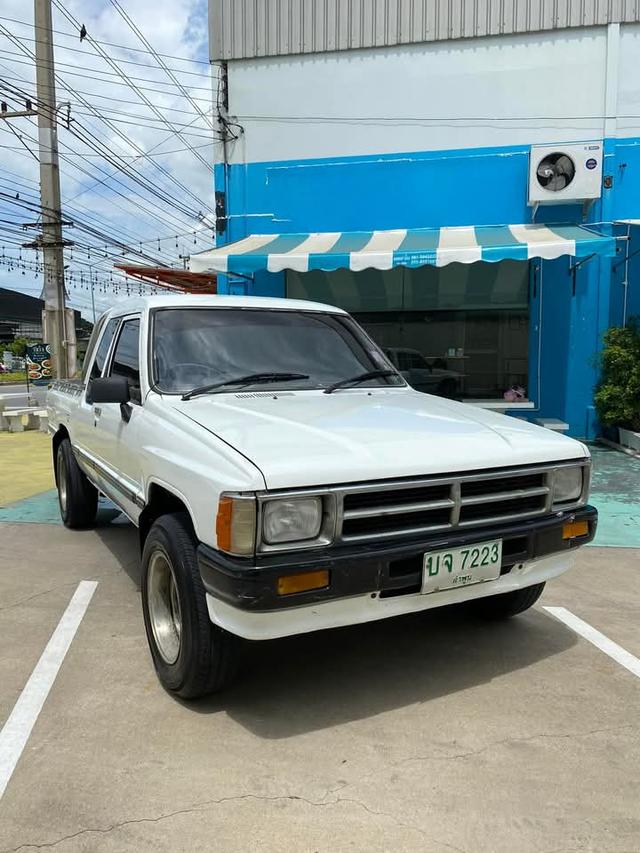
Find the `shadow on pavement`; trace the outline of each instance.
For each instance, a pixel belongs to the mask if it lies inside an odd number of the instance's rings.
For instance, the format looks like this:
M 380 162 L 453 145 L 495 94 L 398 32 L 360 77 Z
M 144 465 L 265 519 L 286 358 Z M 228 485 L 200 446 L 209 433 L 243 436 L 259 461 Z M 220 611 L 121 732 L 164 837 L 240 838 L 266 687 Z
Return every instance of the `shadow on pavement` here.
M 105 509 L 104 513 L 99 511 L 97 522 L 93 530 L 104 544 L 111 552 L 122 569 L 129 577 L 139 591 L 141 574 L 139 541 L 137 528 L 122 514 L 118 511 L 113 512 Z
M 573 632 L 539 610 L 502 623 L 488 623 L 470 619 L 461 608 L 447 608 L 361 625 L 261 643 L 247 643 L 238 683 L 222 695 L 190 705 L 198 713 L 223 711 L 259 737 L 273 739 L 286 738 L 375 715 L 467 689 L 530 666 L 570 648 L 577 641 Z
M 473 619 L 463 607 L 448 607 L 352 627 L 317 632 L 278 640 L 244 643 L 242 664 L 236 683 L 221 694 L 183 705 L 193 713 L 208 714 L 225 713 L 260 738 L 282 739 L 368 717 L 468 689 L 528 667 L 566 650 L 577 642 L 574 632 L 539 609 L 502 622 L 490 622 Z M 95 530 L 138 589 L 141 582 L 137 531 L 131 524 L 113 525 L 113 521 Z

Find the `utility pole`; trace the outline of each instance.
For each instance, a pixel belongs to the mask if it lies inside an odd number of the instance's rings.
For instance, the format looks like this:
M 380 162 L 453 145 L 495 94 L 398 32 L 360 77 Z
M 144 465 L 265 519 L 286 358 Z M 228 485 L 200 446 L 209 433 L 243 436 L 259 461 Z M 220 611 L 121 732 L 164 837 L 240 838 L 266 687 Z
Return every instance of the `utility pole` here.
M 36 55 L 36 79 L 37 89 L 42 233 L 38 242 L 43 252 L 44 288 L 43 338 L 51 347 L 55 374 L 57 378 L 74 377 L 76 370 L 76 341 L 74 312 L 66 308 L 65 299 L 64 265 L 60 183 L 57 131 L 57 107 L 55 85 L 51 0 L 34 0 L 34 12 Z

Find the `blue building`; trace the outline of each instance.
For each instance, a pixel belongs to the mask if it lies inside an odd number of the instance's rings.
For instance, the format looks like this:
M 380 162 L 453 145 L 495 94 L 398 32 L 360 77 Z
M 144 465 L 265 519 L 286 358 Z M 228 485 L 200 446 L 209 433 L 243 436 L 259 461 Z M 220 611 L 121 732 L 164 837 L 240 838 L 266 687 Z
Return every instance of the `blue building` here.
M 211 58 L 215 64 L 219 126 L 215 168 L 219 248 L 192 258 L 192 269 L 220 271 L 219 291 L 308 298 L 338 305 L 352 312 L 417 388 L 488 406 L 504 405 L 504 392 L 515 386 L 524 392 L 510 412 L 525 418 L 553 417 L 567 422 L 574 436 L 593 437 L 598 429 L 592 402 L 602 333 L 640 310 L 640 8 L 637 3 L 588 0 L 462 0 L 457 4 L 408 0 L 210 0 Z

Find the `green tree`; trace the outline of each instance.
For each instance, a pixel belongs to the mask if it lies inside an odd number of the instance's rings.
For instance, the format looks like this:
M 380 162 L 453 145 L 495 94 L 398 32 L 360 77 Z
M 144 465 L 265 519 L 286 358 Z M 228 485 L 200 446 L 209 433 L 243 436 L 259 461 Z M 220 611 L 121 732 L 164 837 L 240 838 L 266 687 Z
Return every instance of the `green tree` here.
M 603 350 L 601 354 L 601 379 L 595 395 L 595 405 L 600 422 L 606 426 L 616 426 L 640 432 L 640 318 L 632 318 L 626 328 L 612 327 L 605 333 Z
M 6 348 L 8 351 L 12 352 L 14 356 L 19 357 L 24 357 L 26 353 L 26 348 L 28 344 L 28 340 L 23 337 L 18 337 L 20 338 L 15 338 L 13 342 L 9 344 Z

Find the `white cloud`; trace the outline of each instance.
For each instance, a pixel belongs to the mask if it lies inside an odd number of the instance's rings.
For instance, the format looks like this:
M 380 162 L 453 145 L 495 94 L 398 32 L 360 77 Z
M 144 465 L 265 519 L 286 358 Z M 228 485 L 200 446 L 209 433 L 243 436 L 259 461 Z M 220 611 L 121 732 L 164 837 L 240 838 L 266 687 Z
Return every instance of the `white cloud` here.
M 212 234 L 186 212 L 210 214 L 214 208 L 212 173 L 214 131 L 149 53 L 109 0 L 53 0 L 86 28 L 89 38 L 80 43 L 78 28 L 57 8 L 53 8 L 57 74 L 75 91 L 71 93 L 58 84 L 57 102 L 71 101 L 71 130 L 59 127 L 63 208 L 66 219 L 87 222 L 136 248 L 166 262 L 176 262 L 179 256 L 211 246 Z M 119 0 L 121 5 L 157 52 L 187 59 L 163 58 L 200 109 L 211 116 L 212 87 L 207 60 L 207 0 Z M 20 49 L 34 50 L 33 5 L 22 0 L 3 0 L 0 21 L 0 98 L 18 108 L 14 86 L 35 97 L 33 62 Z M 123 259 L 122 251 L 75 228 L 65 229 L 65 237 L 79 244 L 94 243 L 90 255 L 78 245 L 67 253 L 69 303 L 90 317 L 89 285 L 79 288 L 79 272 L 93 262 L 107 292 L 95 291 L 98 310 L 102 310 L 116 299 L 109 283 L 109 271 L 114 260 Z M 22 200 L 38 201 L 38 165 L 5 123 L 0 121 L 0 192 L 19 192 Z M 38 296 L 42 280 L 31 271 L 8 270 L 0 265 L 0 284 Z M 0 217 L 17 223 L 35 221 L 37 214 L 0 200 Z M 27 137 L 37 138 L 35 119 L 15 119 L 10 125 L 30 148 L 37 148 Z M 159 192 L 158 199 L 109 163 L 109 159 L 120 164 L 124 161 Z M 0 242 L 15 256 L 20 234 L 0 221 Z M 122 46 L 100 45 L 129 79 L 129 86 L 99 54 L 90 39 Z M 111 120 L 111 128 L 94 118 L 83 99 Z M 172 131 L 144 101 L 146 97 L 180 134 Z M 139 157 L 140 149 L 151 154 L 164 172 Z M 22 258 L 35 257 L 35 252 L 22 249 Z M 1 27 L 7 28 L 20 45 L 15 44 Z M 133 262 L 139 259 L 133 254 L 124 255 Z M 97 150 L 105 152 L 106 158 L 97 156 Z

